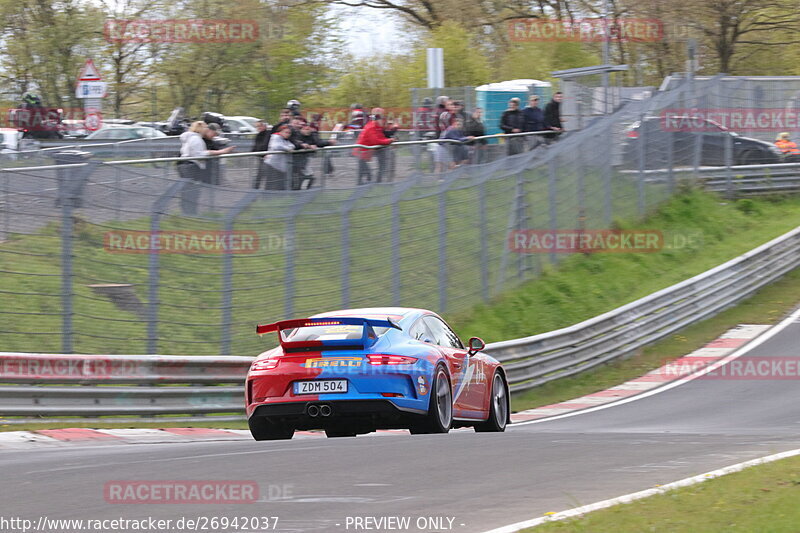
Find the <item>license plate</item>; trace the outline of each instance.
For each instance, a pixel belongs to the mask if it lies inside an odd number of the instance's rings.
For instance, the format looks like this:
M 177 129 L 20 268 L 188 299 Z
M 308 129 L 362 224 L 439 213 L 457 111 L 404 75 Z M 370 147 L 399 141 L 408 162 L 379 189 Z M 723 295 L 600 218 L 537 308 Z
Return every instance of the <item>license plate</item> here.
M 341 380 L 323 380 L 303 381 L 295 382 L 294 387 L 294 394 L 313 394 L 336 393 L 346 393 L 348 390 L 348 381 L 343 379 Z

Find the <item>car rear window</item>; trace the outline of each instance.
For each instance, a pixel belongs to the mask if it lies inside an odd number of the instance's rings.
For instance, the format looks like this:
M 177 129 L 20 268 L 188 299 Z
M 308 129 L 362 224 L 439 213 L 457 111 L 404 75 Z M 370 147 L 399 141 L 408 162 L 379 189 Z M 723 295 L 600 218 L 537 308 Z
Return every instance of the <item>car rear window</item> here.
M 281 331 L 282 340 L 290 342 L 294 342 L 332 340 L 356 340 L 361 339 L 364 333 L 364 326 L 360 325 L 317 325 L 290 329 Z M 390 328 L 382 327 L 375 327 L 374 330 L 378 337 L 382 336 Z

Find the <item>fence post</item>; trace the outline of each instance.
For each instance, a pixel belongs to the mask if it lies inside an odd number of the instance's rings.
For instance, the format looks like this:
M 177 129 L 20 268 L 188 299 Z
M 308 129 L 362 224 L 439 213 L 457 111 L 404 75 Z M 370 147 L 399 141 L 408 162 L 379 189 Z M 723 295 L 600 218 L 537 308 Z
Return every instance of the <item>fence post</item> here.
M 3 212 L 4 214 L 4 231 L 3 240 L 7 240 L 10 236 L 10 190 L 9 177 L 8 173 L 4 171 L 4 169 L 0 168 L 0 173 L 3 177 L 4 206 Z
M 523 230 L 527 229 L 529 220 L 527 199 L 525 193 L 525 184 L 524 171 L 519 171 L 516 176 L 515 195 L 516 225 L 516 230 Z M 530 259 L 527 253 L 519 253 L 517 259 L 518 277 L 520 281 L 524 280 L 529 269 L 529 263 Z
M 670 194 L 674 193 L 675 189 L 674 160 L 674 132 L 670 131 L 667 134 L 667 140 L 668 144 L 667 149 L 667 158 L 668 180 L 668 189 Z
M 420 172 L 410 175 L 406 180 L 394 184 L 391 198 L 392 212 L 391 235 L 391 242 L 392 272 L 391 281 L 392 301 L 394 306 L 401 306 L 401 279 L 400 264 L 401 266 L 400 251 L 401 246 L 400 237 L 401 224 L 400 215 L 400 208 L 402 197 L 406 190 L 417 184 L 421 176 Z
M 350 197 L 344 202 L 341 213 L 341 259 L 342 267 L 341 274 L 342 296 L 342 308 L 346 308 L 350 307 L 350 214 L 357 200 L 363 196 L 371 187 L 368 186 L 364 187 L 358 187 Z
M 115 202 L 116 220 L 121 220 L 120 216 L 121 210 L 121 165 L 115 165 Z M 114 159 L 120 161 L 119 150 L 120 143 L 114 143 L 114 150 L 115 154 Z
M 159 309 L 160 257 L 155 248 L 151 247 L 148 257 L 148 297 L 147 320 L 147 354 L 156 354 L 158 350 L 158 323 Z M 189 183 L 189 179 L 178 179 L 154 202 L 151 212 L 151 221 L 150 226 L 151 238 L 160 232 L 160 226 L 161 216 L 166 213 L 168 203 Z
M 230 251 L 224 255 L 223 262 L 223 289 L 220 354 L 227 355 L 231 355 L 232 341 L 231 337 L 233 286 L 232 278 L 233 272 L 233 260 L 234 254 Z M 245 209 L 260 196 L 260 191 L 256 190 L 251 190 L 234 205 L 226 215 L 224 225 L 224 231 L 230 240 L 235 220 L 239 215 Z
M 61 293 L 62 315 L 62 353 L 73 353 L 73 251 L 74 209 L 82 206 L 83 187 L 88 177 L 95 168 L 97 163 L 88 161 L 92 154 L 87 152 L 71 151 L 57 152 L 52 156 L 57 165 L 64 165 L 86 163 L 81 167 L 74 167 L 58 169 L 58 197 L 56 203 L 61 209 Z
M 295 284 L 295 265 L 296 235 L 296 219 L 306 204 L 314 200 L 321 191 L 321 189 L 311 189 L 311 191 L 306 193 L 294 194 L 291 197 L 295 199 L 295 203 L 289 210 L 287 214 L 286 229 L 286 242 L 291 243 L 287 251 L 287 255 L 285 267 L 285 315 L 288 319 L 293 316 L 294 312 Z M 287 176 L 292 177 L 290 172 Z
M 443 183 L 439 190 L 438 204 L 439 254 L 438 283 L 439 287 L 439 309 L 442 313 L 446 312 L 447 298 L 447 206 L 446 195 L 453 172 Z
M 638 143 L 638 155 L 639 163 L 637 185 L 637 204 L 639 216 L 643 216 L 645 212 L 645 201 L 644 180 L 646 164 L 646 147 L 647 137 L 646 116 L 643 112 L 640 116 L 640 123 Z
M 730 199 L 734 197 L 733 173 L 731 167 L 733 163 L 733 136 L 727 133 L 725 135 L 724 158 L 726 170 L 726 197 Z
M 486 192 L 486 174 L 480 178 L 478 185 L 479 215 L 480 256 L 481 280 L 481 294 L 484 302 L 489 302 L 489 271 L 488 232 Z
M 603 167 L 602 177 L 603 185 L 603 212 L 605 227 L 610 228 L 613 221 L 613 206 L 612 183 L 612 178 L 614 158 L 613 154 L 614 146 L 614 136 L 612 135 L 613 125 L 610 125 L 606 139 L 607 143 L 606 147 L 608 159 Z
M 66 354 L 73 353 L 73 332 L 72 317 L 73 313 L 72 302 L 73 280 L 72 262 L 73 248 L 73 199 L 68 191 L 68 187 L 62 185 L 59 189 L 62 219 L 61 230 L 62 251 L 61 256 L 62 269 L 61 276 L 62 329 L 62 352 Z
M 549 223 L 550 229 L 553 234 L 558 230 L 557 201 L 557 183 L 556 162 L 556 158 L 551 158 L 548 165 L 548 195 Z M 554 251 L 550 251 L 550 260 L 551 264 L 557 264 L 557 255 Z

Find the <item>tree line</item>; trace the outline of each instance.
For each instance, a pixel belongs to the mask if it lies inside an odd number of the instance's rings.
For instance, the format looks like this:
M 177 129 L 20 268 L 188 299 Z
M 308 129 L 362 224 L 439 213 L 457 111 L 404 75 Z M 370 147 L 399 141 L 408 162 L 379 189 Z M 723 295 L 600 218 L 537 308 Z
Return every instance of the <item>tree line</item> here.
M 608 20 L 620 28 L 631 20 L 658 21 L 663 33 L 658 39 L 619 38 L 610 40 L 610 62 L 630 64 L 626 82 L 632 85 L 656 85 L 668 74 L 685 70 L 687 39 L 697 41 L 698 74 L 798 75 L 796 44 L 800 19 L 795 0 L 499 0 L 327 0 L 177 0 L 0 0 L 0 35 L 5 53 L 0 57 L 0 91 L 10 107 L 27 91 L 35 91 L 48 106 L 79 107 L 82 103 L 74 96 L 76 75 L 86 58 L 91 56 L 111 88 L 103 106 L 106 114 L 142 119 L 163 119 L 177 105 L 196 115 L 205 110 L 272 117 L 290 98 L 300 99 L 308 107 L 344 107 L 356 101 L 367 106 L 410 106 L 410 88 L 426 86 L 425 48 L 444 48 L 446 84 L 450 86 L 469 86 L 515 78 L 548 79 L 552 71 L 601 63 L 603 40 L 517 39 L 508 26 L 521 19 L 578 21 L 601 17 L 607 8 Z M 253 20 L 260 30 L 256 38 L 237 42 L 176 42 L 109 38 L 108 27 L 116 20 Z M 394 15 L 403 45 L 401 50 L 387 49 L 369 56 L 348 54 L 341 16 L 331 5 L 349 6 L 354 15 L 381 12 Z

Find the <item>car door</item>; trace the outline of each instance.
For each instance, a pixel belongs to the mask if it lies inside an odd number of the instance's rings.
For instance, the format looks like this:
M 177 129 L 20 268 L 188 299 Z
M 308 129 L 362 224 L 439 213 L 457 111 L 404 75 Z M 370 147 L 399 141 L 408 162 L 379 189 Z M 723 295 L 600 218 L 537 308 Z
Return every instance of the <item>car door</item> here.
M 434 342 L 442 351 L 449 362 L 453 391 L 453 415 L 457 418 L 485 419 L 487 414 L 485 398 L 486 386 L 486 370 L 483 363 L 480 359 L 471 358 L 458 337 L 444 321 L 432 315 L 428 315 L 423 318 L 428 329 L 434 337 Z

